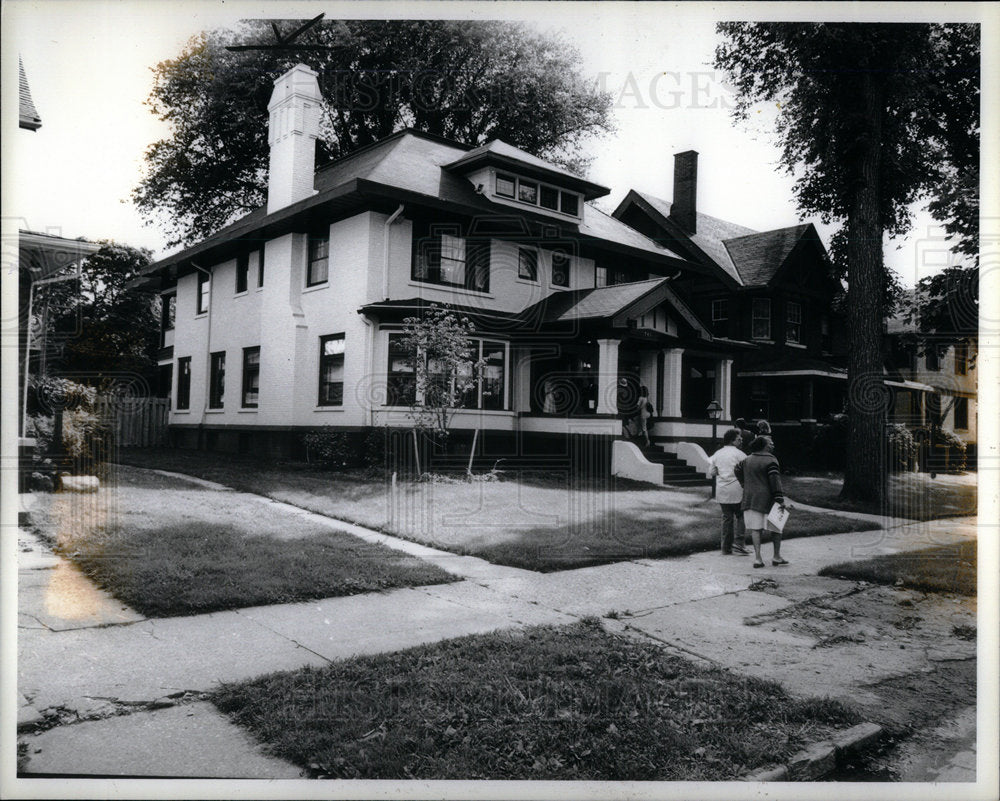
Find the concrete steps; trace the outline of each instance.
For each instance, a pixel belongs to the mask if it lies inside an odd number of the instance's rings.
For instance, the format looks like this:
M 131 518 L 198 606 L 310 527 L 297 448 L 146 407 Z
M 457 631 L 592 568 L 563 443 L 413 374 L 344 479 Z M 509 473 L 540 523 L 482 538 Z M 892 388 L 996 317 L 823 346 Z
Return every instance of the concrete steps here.
M 650 462 L 663 465 L 664 473 L 664 483 L 673 486 L 711 486 L 713 480 L 705 477 L 694 468 L 671 453 L 664 451 L 660 446 L 652 445 L 648 448 L 640 446 L 643 456 Z

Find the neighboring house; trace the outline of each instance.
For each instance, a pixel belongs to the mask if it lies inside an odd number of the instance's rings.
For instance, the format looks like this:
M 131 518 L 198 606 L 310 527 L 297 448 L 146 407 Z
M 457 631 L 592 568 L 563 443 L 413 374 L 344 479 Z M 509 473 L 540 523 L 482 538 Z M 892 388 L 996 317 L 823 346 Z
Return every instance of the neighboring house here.
M 892 389 L 892 402 L 888 420 L 915 428 L 935 426 L 951 430 L 967 444 L 969 461 L 974 461 L 977 442 L 978 388 L 976 365 L 978 345 L 976 341 L 959 343 L 934 343 L 934 337 L 917 337 L 917 325 L 906 320 L 906 310 L 915 301 L 912 290 L 904 300 L 901 310 L 886 322 L 886 385 Z
M 41 127 L 41 119 L 34 105 L 22 61 L 19 55 L 19 128 L 34 131 Z
M 816 229 L 808 223 L 761 233 L 705 214 L 697 210 L 697 152 L 689 151 L 675 155 L 673 203 L 632 189 L 613 215 L 686 259 L 706 268 L 701 273 L 687 272 L 676 285 L 696 314 L 707 322 L 716 341 L 732 346 L 734 361 L 732 416 L 766 420 L 787 427 L 801 427 L 843 410 L 846 398 L 845 340 L 843 316 L 833 310 L 835 297 L 842 291 Z M 710 398 L 712 384 L 706 379 L 712 367 L 693 353 L 683 358 L 684 379 L 693 389 L 683 410 L 684 417 L 697 417 Z
M 715 267 L 686 257 L 588 204 L 610 191 L 498 140 L 476 148 L 408 129 L 313 171 L 321 99 L 314 71 L 300 64 L 277 80 L 269 107 L 270 159 L 267 204 L 201 242 L 151 265 L 147 273 L 164 298 L 163 370 L 172 374 L 171 430 L 175 445 L 282 454 L 296 450 L 303 432 L 325 425 L 352 432 L 380 426 L 409 427 L 414 382 L 399 348 L 403 320 L 436 303 L 467 314 L 477 327 L 471 346 L 486 366 L 452 426 L 459 431 L 481 430 L 484 455 L 511 458 L 533 452 L 568 452 L 570 442 L 609 443 L 621 435 L 621 415 L 634 407 L 639 385 L 647 385 L 658 416 L 653 433 L 662 439 L 710 439 L 712 429 L 703 407 L 715 398 L 730 418 L 731 366 L 740 342 L 714 336 L 680 291 L 680 280 L 713 280 Z M 698 381 L 688 379 L 683 366 L 695 364 L 703 371 Z

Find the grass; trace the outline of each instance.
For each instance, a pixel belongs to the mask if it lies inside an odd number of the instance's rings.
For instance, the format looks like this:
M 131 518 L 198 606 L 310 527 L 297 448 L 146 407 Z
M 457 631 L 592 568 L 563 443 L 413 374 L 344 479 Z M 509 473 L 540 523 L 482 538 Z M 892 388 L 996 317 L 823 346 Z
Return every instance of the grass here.
M 859 580 L 886 585 L 899 585 L 915 589 L 934 592 L 949 592 L 974 597 L 977 592 L 977 541 L 966 541 L 900 554 L 881 555 L 866 560 L 837 564 L 825 567 L 820 571 L 820 575 Z
M 563 628 L 545 627 L 461 638 L 385 655 L 355 658 L 323 667 L 274 674 L 219 688 L 211 698 L 217 707 L 253 733 L 271 753 L 327 778 L 393 779 L 727 780 L 781 761 L 833 730 L 857 723 L 859 717 L 837 701 L 793 699 L 777 684 L 693 665 L 649 643 L 608 634 L 592 619 Z
M 149 617 L 187 615 L 261 605 L 284 603 L 450 581 L 455 578 L 432 564 L 302 518 L 295 514 L 250 499 L 232 504 L 229 493 L 193 488 L 190 483 L 141 471 L 122 471 L 116 485 L 104 488 L 95 496 L 53 495 L 48 510 L 32 514 L 40 533 L 96 583 L 132 608 Z
M 956 516 L 968 516 L 977 514 L 977 486 L 975 474 L 952 475 L 940 474 L 933 480 L 928 473 L 903 473 L 890 475 L 887 498 L 883 504 L 841 499 L 839 495 L 843 482 L 843 474 L 829 473 L 818 475 L 782 476 L 783 487 L 792 499 L 806 504 L 837 510 L 918 520 L 928 520 Z
M 468 483 L 460 480 L 432 483 L 399 482 L 394 502 L 390 502 L 390 482 L 359 473 L 322 471 L 299 464 L 261 463 L 244 457 L 171 450 L 133 451 L 121 454 L 124 462 L 187 473 L 250 492 L 265 495 L 309 510 L 454 552 L 477 556 L 499 564 L 546 572 L 632 559 L 672 556 L 719 548 L 720 513 L 718 504 L 708 499 L 708 488 L 684 489 L 610 480 L 583 480 L 569 473 L 510 473 L 502 481 Z M 799 510 L 790 518 L 785 538 L 822 535 L 875 527 L 837 516 Z

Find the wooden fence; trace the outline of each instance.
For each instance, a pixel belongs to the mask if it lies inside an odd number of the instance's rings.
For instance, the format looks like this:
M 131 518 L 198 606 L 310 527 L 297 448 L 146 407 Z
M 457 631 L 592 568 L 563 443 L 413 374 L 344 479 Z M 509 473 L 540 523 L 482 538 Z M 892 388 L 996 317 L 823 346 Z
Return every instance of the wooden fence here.
M 114 428 L 114 440 L 116 447 L 150 447 L 164 445 L 166 440 L 169 401 L 165 398 L 139 398 L 119 399 L 98 398 L 96 412 Z

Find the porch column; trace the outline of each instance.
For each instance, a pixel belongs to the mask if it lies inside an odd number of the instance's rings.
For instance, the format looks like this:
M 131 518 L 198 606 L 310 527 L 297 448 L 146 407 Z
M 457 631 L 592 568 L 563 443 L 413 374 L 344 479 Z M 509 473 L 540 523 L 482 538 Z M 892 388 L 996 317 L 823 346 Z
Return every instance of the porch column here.
M 620 339 L 598 339 L 598 389 L 597 414 L 617 414 L 618 354 Z
M 532 354 L 529 348 L 512 348 L 512 360 L 514 364 L 512 398 L 512 410 L 518 412 L 528 412 L 531 408 L 531 393 L 532 389 L 530 379 Z
M 657 351 L 640 351 L 640 383 L 648 388 L 649 392 L 649 401 L 655 410 L 659 406 L 658 401 L 660 390 L 656 383 L 657 373 Z
M 722 407 L 720 419 L 727 421 L 731 419 L 732 404 L 731 403 L 731 381 L 733 360 L 723 358 L 716 361 L 716 373 L 714 390 L 715 398 Z
M 668 417 L 681 417 L 682 359 L 684 348 L 671 348 L 663 351 L 664 357 L 664 381 L 663 416 Z

